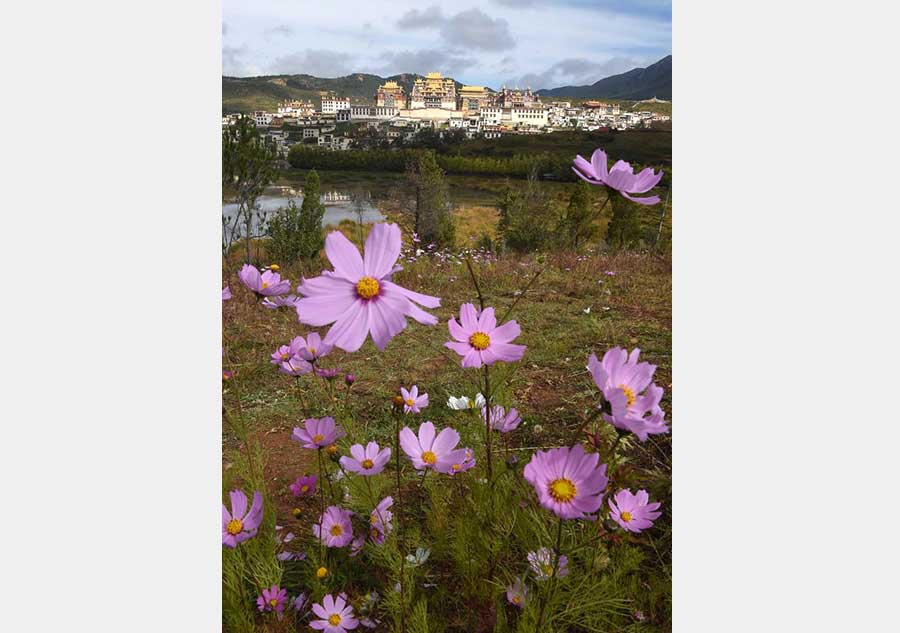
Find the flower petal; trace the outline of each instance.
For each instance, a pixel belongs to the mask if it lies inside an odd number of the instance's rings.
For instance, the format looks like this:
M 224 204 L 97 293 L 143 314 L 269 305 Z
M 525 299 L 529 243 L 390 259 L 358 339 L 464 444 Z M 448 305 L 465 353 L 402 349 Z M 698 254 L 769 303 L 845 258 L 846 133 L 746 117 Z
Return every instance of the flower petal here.
M 350 240 L 339 231 L 331 231 L 325 239 L 325 252 L 334 269 L 334 273 L 355 284 L 359 279 L 365 275 L 363 261 L 357 248 Z

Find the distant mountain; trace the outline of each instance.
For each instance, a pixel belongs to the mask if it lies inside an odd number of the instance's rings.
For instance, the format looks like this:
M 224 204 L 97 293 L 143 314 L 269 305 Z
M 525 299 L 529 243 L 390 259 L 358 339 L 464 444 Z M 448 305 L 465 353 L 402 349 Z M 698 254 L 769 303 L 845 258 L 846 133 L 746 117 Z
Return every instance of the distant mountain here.
M 537 94 L 548 97 L 567 97 L 588 99 L 599 98 L 633 100 L 648 99 L 654 97 L 671 101 L 672 89 L 672 56 L 670 55 L 648 67 L 634 69 L 624 73 L 604 78 L 591 85 L 581 86 L 568 86 L 538 90 Z
M 408 95 L 414 82 L 420 75 L 407 73 L 385 77 L 362 73 L 333 78 L 321 78 L 305 74 L 264 76 L 243 78 L 222 76 L 222 101 L 223 113 L 244 112 L 255 110 L 274 110 L 281 101 L 288 99 L 297 99 L 312 100 L 317 106 L 321 92 L 332 92 L 341 97 L 350 97 L 352 102 L 372 104 L 378 87 L 387 81 L 395 81 L 402 86 Z M 457 89 L 463 85 L 456 80 Z

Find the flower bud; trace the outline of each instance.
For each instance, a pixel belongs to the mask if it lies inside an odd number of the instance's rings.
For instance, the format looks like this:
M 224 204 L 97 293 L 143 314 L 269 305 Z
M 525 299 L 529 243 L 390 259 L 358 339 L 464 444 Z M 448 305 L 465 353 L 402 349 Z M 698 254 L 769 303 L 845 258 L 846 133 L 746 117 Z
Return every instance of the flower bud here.
M 352 384 L 355 382 L 355 378 L 354 374 L 346 374 L 345 377 L 345 382 L 348 387 L 353 385 Z
M 291 512 L 292 514 L 295 518 L 299 518 L 302 513 L 301 509 L 294 507 Z
M 316 573 L 316 577 L 319 579 L 324 579 L 328 574 L 328 570 L 326 567 L 322 566 L 317 569 Z
M 603 527 L 608 531 L 615 531 L 619 529 L 619 525 L 614 520 L 610 518 L 606 518 L 603 522 Z
M 506 463 L 508 467 L 515 467 L 518 462 L 518 456 L 514 453 L 512 453 L 506 457 Z

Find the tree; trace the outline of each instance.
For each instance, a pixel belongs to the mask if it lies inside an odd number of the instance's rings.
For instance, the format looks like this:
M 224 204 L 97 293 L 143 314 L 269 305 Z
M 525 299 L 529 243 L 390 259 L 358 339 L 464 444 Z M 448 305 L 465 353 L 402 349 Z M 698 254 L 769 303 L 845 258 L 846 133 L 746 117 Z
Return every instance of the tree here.
M 637 205 L 620 195 L 612 195 L 612 202 L 613 214 L 607 229 L 607 242 L 611 247 L 619 249 L 636 246 L 640 240 L 642 231 L 638 212 Z
M 299 258 L 311 259 L 317 256 L 324 245 L 322 221 L 326 209 L 320 199 L 320 180 L 316 171 L 312 170 L 307 174 L 303 189 L 304 194 L 302 204 L 299 208 L 293 200 L 289 201 L 288 205 L 279 209 L 269 223 L 267 232 L 271 240 L 268 246 L 268 251 L 273 258 L 284 263 L 291 263 Z
M 239 206 L 231 227 L 225 227 L 232 237 L 227 240 L 223 236 L 223 250 L 226 250 L 235 235 L 240 222 L 244 222 L 244 236 L 246 244 L 246 262 L 251 263 L 252 220 L 258 198 L 274 180 L 276 172 L 275 163 L 277 152 L 273 144 L 267 143 L 259 136 L 255 124 L 250 118 L 243 116 L 234 124 L 225 128 L 222 137 L 222 178 L 223 196 L 232 191 Z
M 448 186 L 444 172 L 437 163 L 435 154 L 431 149 L 417 153 L 407 166 L 407 180 L 415 194 L 412 203 L 415 231 L 424 244 L 434 243 L 438 247 L 453 248 L 455 241 L 455 228 L 452 220 Z
M 547 249 L 553 244 L 559 222 L 556 208 L 541 186 L 535 171 L 531 171 L 525 190 L 511 188 L 508 184 L 498 199 L 500 214 L 498 229 L 507 247 L 519 252 L 527 252 Z
M 586 241 L 596 236 L 598 229 L 594 212 L 592 191 L 589 185 L 579 178 L 574 188 L 564 215 L 561 219 L 560 226 L 560 238 L 565 244 L 577 248 Z

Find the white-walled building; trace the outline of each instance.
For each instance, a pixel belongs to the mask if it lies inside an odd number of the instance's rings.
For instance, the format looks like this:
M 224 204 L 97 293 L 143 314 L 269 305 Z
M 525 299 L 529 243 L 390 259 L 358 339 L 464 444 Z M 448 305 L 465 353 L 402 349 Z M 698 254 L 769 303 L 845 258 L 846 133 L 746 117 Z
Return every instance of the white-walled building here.
M 322 114 L 335 114 L 341 110 L 349 110 L 351 106 L 349 97 L 345 98 L 340 98 L 332 96 L 322 97 L 321 102 L 321 110 Z

